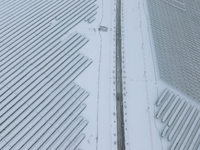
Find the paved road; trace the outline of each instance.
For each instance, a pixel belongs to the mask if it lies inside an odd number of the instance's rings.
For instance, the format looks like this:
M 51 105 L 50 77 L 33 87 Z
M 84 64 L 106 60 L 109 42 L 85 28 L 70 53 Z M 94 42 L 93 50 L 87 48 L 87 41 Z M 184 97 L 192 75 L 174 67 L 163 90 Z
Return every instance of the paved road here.
M 121 64 L 122 66 L 121 51 L 121 0 L 117 0 L 116 7 L 116 81 L 116 93 L 117 93 L 116 97 L 117 121 L 117 136 L 118 150 L 123 150 L 125 149 L 125 145 L 124 128 L 124 118 L 123 107 L 122 82 L 122 69 Z

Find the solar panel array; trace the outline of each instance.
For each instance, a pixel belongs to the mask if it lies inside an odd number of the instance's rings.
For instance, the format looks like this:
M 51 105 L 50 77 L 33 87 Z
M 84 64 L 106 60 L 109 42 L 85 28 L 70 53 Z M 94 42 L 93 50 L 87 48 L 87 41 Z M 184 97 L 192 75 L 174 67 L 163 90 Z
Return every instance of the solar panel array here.
M 160 75 L 161 79 L 172 85 L 193 98 L 200 102 L 200 47 L 200 10 L 200 1 L 173 0 L 147 0 L 148 5 L 150 18 L 154 42 L 158 63 Z
M 0 1 L 1 17 L 1 52 L 0 56 L 1 60 L 0 76 L 1 80 L 0 131 L 0 149 L 75 149 L 85 137 L 83 130 L 89 122 L 84 118 L 80 116 L 82 111 L 87 107 L 83 102 L 89 95 L 90 94 L 72 81 L 82 73 L 92 62 L 91 60 L 78 51 L 88 43 L 89 39 L 76 32 L 66 36 L 68 31 L 84 20 L 91 22 L 94 20 L 94 16 L 98 7 L 93 0 L 32 0 L 28 1 L 20 0 L 13 0 L 9 1 Z
M 174 93 L 166 89 L 163 93 L 158 100 L 156 104 L 158 108 L 158 111 L 156 115 L 156 118 L 160 120 L 163 124 L 161 131 L 160 129 L 161 135 L 161 137 L 165 139 L 169 142 L 169 149 L 172 150 L 198 150 L 200 147 L 200 110 L 184 100 Z

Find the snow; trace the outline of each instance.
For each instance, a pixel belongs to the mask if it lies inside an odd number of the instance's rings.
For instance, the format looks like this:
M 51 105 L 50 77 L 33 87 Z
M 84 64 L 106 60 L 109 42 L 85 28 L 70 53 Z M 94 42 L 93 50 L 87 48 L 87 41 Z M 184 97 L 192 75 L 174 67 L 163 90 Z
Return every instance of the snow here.
M 45 149 L 49 147 L 53 149 L 57 147 L 61 149 L 66 147 L 70 149 L 89 150 L 113 150 L 117 149 L 116 114 L 116 79 L 115 75 L 116 71 L 116 57 L 115 53 L 116 49 L 116 25 L 115 21 L 116 13 L 115 9 L 117 0 L 97 0 L 94 6 L 90 7 L 92 9 L 84 14 L 84 10 L 79 9 L 83 5 L 88 5 L 94 1 L 81 1 L 81 5 L 78 5 L 77 1 L 69 1 L 63 5 L 60 1 L 46 3 L 41 1 L 37 3 L 36 1 L 30 2 L 28 0 L 26 7 L 11 11 L 5 8 L 4 12 L 10 12 L 10 16 L 14 19 L 19 19 L 19 23 L 12 25 L 10 19 L 2 14 L 3 23 L 7 22 L 8 25 L 2 25 L 5 29 L 3 35 L 5 39 L 2 48 L 9 50 L 2 53 L 1 81 L 3 79 L 1 94 L 3 94 L 1 102 L 1 131 L 2 145 L 6 145 L 6 142 L 10 140 L 11 145 L 7 145 L 7 149 L 11 146 L 28 148 L 29 147 Z M 179 149 L 198 147 L 200 131 L 198 127 L 200 115 L 199 111 L 200 107 L 196 101 L 191 101 L 190 97 L 163 81 L 160 78 L 149 16 L 147 5 L 147 0 L 122 0 L 122 59 L 124 114 L 125 144 L 127 150 L 164 150 L 170 148 L 175 149 L 178 144 Z M 71 12 L 84 15 L 74 23 L 73 17 L 65 21 L 69 12 L 62 11 L 62 12 L 56 10 L 60 7 L 72 10 Z M 51 6 L 54 11 L 45 9 L 38 13 L 33 10 L 27 13 L 23 11 L 29 4 L 39 7 L 47 7 Z M 16 17 L 20 13 L 25 16 L 33 16 L 26 22 Z M 38 144 L 27 140 L 32 138 L 35 134 Z M 14 1 L 10 3 L 6 2 L 1 7 L 12 5 L 15 8 Z M 73 42 L 66 48 L 66 41 L 78 39 Z M 69 101 L 69 104 L 59 99 L 63 97 Z M 45 126 L 32 126 L 39 122 Z M 25 133 L 17 133 L 23 127 Z M 187 122 L 180 127 L 179 126 L 183 121 Z M 74 130 L 73 136 L 67 136 Z M 79 45 L 71 51 L 69 50 L 76 45 Z M 67 123 L 65 120 L 67 116 L 70 116 Z M 184 140 L 180 139 L 182 135 L 186 138 Z M 46 144 L 46 141 L 53 143 L 50 145 Z M 46 134 L 53 134 L 53 138 Z M 61 146 L 56 140 L 62 142 Z M 29 32 L 24 29 L 29 27 Z M 25 51 L 25 49 L 31 49 L 31 51 Z M 180 147 L 180 140 L 183 144 Z M 59 25 L 59 20 L 63 22 Z M 75 97 L 70 97 L 76 93 Z M 184 113 L 178 115 L 180 111 Z M 167 136 L 171 141 L 167 141 Z M 15 47 L 16 50 L 10 50 Z M 23 120 L 26 115 L 29 116 Z M 187 129 L 189 125 L 191 130 Z M 66 111 L 67 107 L 70 111 Z M 27 126 L 30 122 L 31 126 Z M 69 130 L 65 129 L 69 126 Z M 12 134 L 8 133 L 12 130 Z M 187 130 L 187 134 L 183 131 Z M 21 142 L 17 142 L 21 138 Z M 190 139 L 194 139 L 193 143 Z M 54 130 L 59 131 L 54 133 Z M 78 110 L 74 111 L 76 107 Z
M 124 5 L 124 20 L 123 24 L 124 30 L 124 54 L 125 68 L 123 72 L 125 71 L 124 77 L 126 77 L 123 82 L 125 82 L 123 90 L 125 87 L 124 93 L 126 93 L 124 97 L 125 125 L 127 149 L 162 149 L 159 135 L 154 123 L 155 114 L 154 113 L 154 105 L 157 98 L 157 77 L 155 73 L 155 63 L 152 57 L 152 49 L 149 37 L 149 31 L 147 14 L 147 10 L 145 2 L 146 1 L 140 0 L 136 1 L 123 1 Z
M 113 111 L 111 111 L 112 103 L 111 99 L 112 95 L 111 90 L 112 92 L 112 70 L 111 66 L 112 62 L 111 55 L 112 44 L 111 46 L 112 26 L 112 9 L 113 5 L 111 1 L 102 0 L 104 1 L 97 1 L 96 3 L 99 7 L 97 15 L 95 17 L 95 21 L 88 25 L 89 24 L 82 25 L 73 30 L 78 31 L 88 37 L 89 41 L 85 48 L 80 51 L 93 61 L 89 68 L 82 73 L 80 77 L 75 80 L 76 83 L 88 91 L 89 91 L 90 95 L 86 101 L 87 109 L 82 113 L 84 117 L 89 121 L 88 125 L 85 130 L 86 135 L 86 139 L 82 141 L 79 147 L 81 149 L 93 150 L 96 149 L 102 150 L 103 149 L 111 149 L 116 146 L 112 140 L 113 132 L 112 130 L 111 117 L 113 117 Z M 98 30 L 99 26 L 104 26 L 108 28 L 106 32 Z
M 151 27 L 148 12 L 147 1 L 145 0 L 127 1 L 123 0 L 123 11 L 122 18 L 124 17 L 122 25 L 124 29 L 123 40 L 123 50 L 124 60 L 123 74 L 124 78 L 123 82 L 124 103 L 125 129 L 126 133 L 126 149 L 139 149 L 143 150 L 149 149 L 153 150 L 168 149 L 170 144 L 168 142 L 165 138 L 161 138 L 161 131 L 166 132 L 168 127 L 167 125 L 164 131 L 163 130 L 163 126 L 159 119 L 156 119 L 156 115 L 161 107 L 158 107 L 162 102 L 163 97 L 167 92 L 166 88 L 173 92 L 177 96 L 184 98 L 185 102 L 190 102 L 194 106 L 199 107 L 198 103 L 194 101 L 188 96 L 182 93 L 170 85 L 162 81 L 159 74 L 157 62 L 157 57 L 155 53 L 154 43 L 151 31 Z M 162 103 L 163 109 L 166 107 Z

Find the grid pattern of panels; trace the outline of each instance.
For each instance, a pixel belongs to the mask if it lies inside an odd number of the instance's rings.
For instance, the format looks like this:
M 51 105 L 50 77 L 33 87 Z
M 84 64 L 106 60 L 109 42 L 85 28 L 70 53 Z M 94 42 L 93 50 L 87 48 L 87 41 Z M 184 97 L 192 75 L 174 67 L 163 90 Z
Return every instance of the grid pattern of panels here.
M 169 149 L 174 150 L 196 150 L 200 148 L 200 110 L 185 101 L 178 96 L 166 89 L 158 100 L 156 104 L 159 109 L 156 115 L 156 118 L 161 120 L 162 123 L 165 124 L 163 129 L 161 131 L 161 137 L 167 139 L 169 143 L 170 147 Z
M 81 74 L 92 62 L 90 59 L 78 52 L 89 40 L 80 34 L 76 32 L 66 37 L 67 32 L 83 20 L 90 22 L 94 20 L 94 16 L 97 12 L 97 7 L 93 0 L 35 0 L 26 1 L 20 0 L 16 1 L 13 0 L 9 1 L 0 1 L 1 13 L 1 55 L 0 57 L 1 61 L 0 76 L 1 80 L 0 121 L 0 149 L 75 149 L 86 136 L 81 132 L 88 124 L 87 120 L 80 116 L 81 112 L 87 107 L 83 102 L 89 95 L 85 90 L 76 85 L 73 80 Z
M 200 25 L 199 27 L 200 19 L 200 1 L 170 0 L 147 0 L 148 5 L 152 30 L 154 41 L 157 57 L 159 68 L 161 78 L 175 87 L 199 101 L 200 101 L 200 76 L 199 78 L 200 70 Z

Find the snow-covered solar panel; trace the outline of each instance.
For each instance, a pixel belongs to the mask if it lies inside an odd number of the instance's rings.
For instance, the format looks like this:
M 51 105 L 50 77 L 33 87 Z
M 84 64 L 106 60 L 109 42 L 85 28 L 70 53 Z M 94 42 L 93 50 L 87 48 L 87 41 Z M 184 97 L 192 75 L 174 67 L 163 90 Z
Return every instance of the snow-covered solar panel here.
M 1 35 L 1 66 L 0 71 L 1 81 L 0 130 L 0 149 L 75 149 L 81 142 L 85 138 L 84 129 L 87 126 L 88 122 L 85 118 L 81 116 L 82 111 L 87 107 L 83 102 L 90 94 L 73 82 L 93 61 L 78 51 L 88 43 L 89 39 L 76 31 L 71 34 L 67 34 L 71 29 L 83 21 L 88 18 L 90 22 L 94 20 L 94 16 L 98 7 L 93 0 L 40 0 L 28 1 L 20 0 L 16 1 L 12 0 L 10 1 L 0 1 L 1 13 L 0 21 Z
M 200 19 L 200 1 L 178 0 L 147 0 L 148 6 L 150 19 L 153 36 L 155 48 L 157 56 L 158 63 L 160 75 L 163 80 L 177 88 L 190 96 L 198 101 L 200 101 L 200 46 L 200 25 L 199 27 Z
M 188 149 L 198 149 L 199 144 L 200 140 L 200 110 L 196 107 L 186 101 L 177 95 L 173 94 L 173 96 L 171 96 L 172 92 L 167 89 L 166 89 L 160 97 L 157 102 L 158 103 L 157 108 L 156 117 L 160 123 L 161 120 L 162 126 L 158 127 L 160 132 L 161 138 L 168 141 L 169 144 L 164 148 L 171 149 L 181 149 L 179 150 Z

